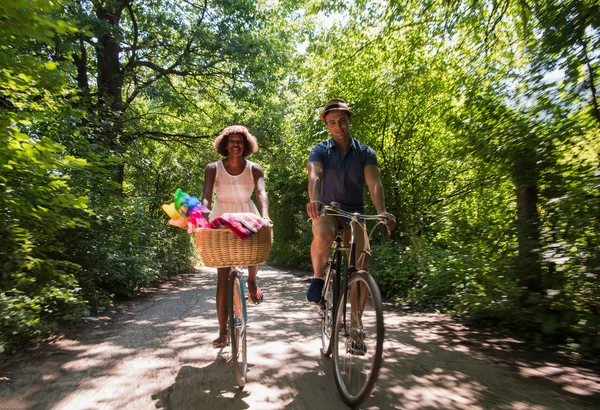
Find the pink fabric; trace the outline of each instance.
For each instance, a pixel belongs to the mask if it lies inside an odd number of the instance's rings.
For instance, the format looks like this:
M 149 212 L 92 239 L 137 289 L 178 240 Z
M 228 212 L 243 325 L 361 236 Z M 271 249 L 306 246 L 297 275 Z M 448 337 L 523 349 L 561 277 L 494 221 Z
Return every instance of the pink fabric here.
M 260 216 L 253 213 L 225 213 L 215 218 L 208 224 L 207 228 L 212 229 L 218 229 L 224 227 L 230 229 L 235 235 L 241 239 L 246 239 L 254 234 L 263 227 L 269 225 L 269 221 L 262 218 Z

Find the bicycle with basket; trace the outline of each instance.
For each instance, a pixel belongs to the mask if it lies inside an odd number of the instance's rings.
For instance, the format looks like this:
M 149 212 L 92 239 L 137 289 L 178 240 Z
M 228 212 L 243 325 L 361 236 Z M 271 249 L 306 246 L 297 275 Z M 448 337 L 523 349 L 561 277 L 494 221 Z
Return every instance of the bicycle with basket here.
M 230 229 L 200 229 L 195 232 L 196 246 L 197 250 L 205 266 L 216 268 L 231 267 L 228 280 L 228 331 L 231 349 L 231 360 L 238 385 L 242 388 L 247 382 L 247 323 L 246 302 L 244 292 L 244 283 L 242 267 L 263 264 L 266 260 L 270 251 L 273 239 L 272 232 L 272 224 L 263 227 L 247 239 L 239 239 Z

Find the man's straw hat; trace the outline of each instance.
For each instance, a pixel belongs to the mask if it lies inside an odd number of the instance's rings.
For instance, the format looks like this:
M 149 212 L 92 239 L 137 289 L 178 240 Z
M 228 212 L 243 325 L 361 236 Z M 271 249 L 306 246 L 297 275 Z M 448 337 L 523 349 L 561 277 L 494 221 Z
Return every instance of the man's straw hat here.
M 321 113 L 319 117 L 321 120 L 325 121 L 325 117 L 328 112 L 339 110 L 348 112 L 352 119 L 353 113 L 349 108 L 346 102 L 342 99 L 330 99 L 326 104 L 324 109 Z

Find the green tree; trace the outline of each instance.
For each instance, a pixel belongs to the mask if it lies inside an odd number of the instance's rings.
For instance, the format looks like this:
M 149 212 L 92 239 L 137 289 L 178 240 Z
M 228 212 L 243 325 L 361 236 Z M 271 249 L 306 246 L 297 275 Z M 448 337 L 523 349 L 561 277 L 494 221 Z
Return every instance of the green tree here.
M 62 231 L 70 228 L 87 226 L 87 198 L 73 193 L 69 173 L 71 169 L 85 167 L 85 161 L 69 155 L 64 147 L 56 142 L 61 134 L 75 134 L 76 130 L 70 125 L 80 117 L 69 100 L 76 97 L 60 67 L 61 63 L 45 58 L 46 50 L 54 46 L 57 36 L 74 33 L 75 29 L 70 23 L 57 17 L 61 4 L 38 1 L 15 1 L 0 6 L 0 154 L 0 183 L 3 193 L 0 199 L 0 238 L 2 242 L 0 253 L 0 308 L 3 313 L 0 323 L 0 353 L 13 347 L 16 342 L 29 340 L 41 336 L 57 321 L 76 317 L 83 308 L 78 286 L 72 274 L 71 261 L 62 254 L 65 245 L 58 239 Z
M 310 30 L 297 95 L 302 102 L 293 108 L 289 156 L 307 157 L 306 147 L 326 138 L 316 118 L 319 108 L 328 97 L 343 97 L 351 103 L 356 114 L 350 133 L 375 148 L 381 162 L 388 205 L 400 218 L 395 244 L 381 249 L 392 254 L 375 259 L 373 269 L 396 297 L 409 298 L 476 318 L 514 321 L 538 332 L 579 332 L 578 319 L 586 315 L 597 339 L 597 290 L 586 278 L 595 266 L 597 237 L 582 226 L 597 226 L 594 170 L 598 168 L 596 107 L 597 103 L 597 55 L 591 51 L 598 41 L 596 2 L 416 1 L 350 2 L 343 7 L 332 2 L 316 2 L 306 18 L 330 17 L 328 23 Z M 311 235 L 298 224 L 295 229 L 298 244 Z M 581 203 L 571 215 L 565 208 L 573 196 Z M 288 190 L 288 203 L 296 203 L 302 190 Z M 548 74 L 565 74 L 555 83 Z

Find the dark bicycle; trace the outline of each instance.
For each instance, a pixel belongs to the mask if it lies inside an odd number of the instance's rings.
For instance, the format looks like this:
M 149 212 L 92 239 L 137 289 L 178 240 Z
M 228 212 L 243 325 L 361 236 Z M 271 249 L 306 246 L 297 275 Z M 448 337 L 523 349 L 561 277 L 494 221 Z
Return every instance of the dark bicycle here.
M 334 377 L 341 397 L 349 406 L 358 406 L 369 396 L 376 382 L 381 365 L 384 330 L 382 302 L 380 290 L 376 282 L 368 272 L 356 269 L 355 262 L 356 247 L 355 240 L 355 229 L 358 224 L 370 220 L 386 223 L 388 218 L 383 215 L 362 215 L 341 210 L 338 203 L 322 206 L 322 215 L 333 215 L 345 218 L 350 221 L 351 234 L 349 248 L 342 245 L 342 229 L 338 230 L 334 243 L 334 248 L 326 269 L 323 298 L 321 309 L 321 324 L 322 354 L 328 357 L 333 354 Z M 348 266 L 342 275 L 341 265 L 343 252 L 349 252 Z

